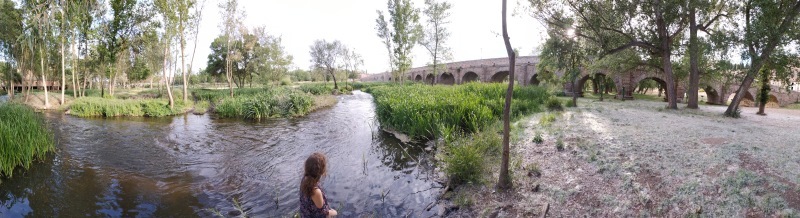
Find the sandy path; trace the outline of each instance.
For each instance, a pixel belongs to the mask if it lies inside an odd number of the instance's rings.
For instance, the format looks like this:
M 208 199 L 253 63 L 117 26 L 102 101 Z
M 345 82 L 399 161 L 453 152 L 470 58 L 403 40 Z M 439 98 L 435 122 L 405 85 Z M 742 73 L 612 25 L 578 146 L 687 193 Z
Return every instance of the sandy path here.
M 675 111 L 664 109 L 665 103 L 641 101 L 611 102 L 597 102 L 585 99 L 578 103 L 583 107 L 569 109 L 561 114 L 552 126 L 544 127 L 539 124 L 541 114 L 521 121 L 526 128 L 521 139 L 513 147 L 516 158 L 511 158 L 515 169 L 515 191 L 505 196 L 493 195 L 476 199 L 487 203 L 473 205 L 475 213 L 513 217 L 541 216 L 543 205 L 549 205 L 548 217 L 621 217 L 640 216 L 679 217 L 694 215 L 721 217 L 770 216 L 800 215 L 800 121 L 800 111 L 784 109 L 767 109 L 768 116 L 755 116 L 756 108 L 744 108 L 741 119 L 726 118 L 721 115 L 725 108 L 720 106 L 704 106 L 699 110 L 682 109 Z M 531 141 L 538 132 L 545 141 L 539 145 Z M 566 149 L 558 151 L 555 145 L 560 138 Z M 537 177 L 531 168 L 539 167 L 542 176 Z

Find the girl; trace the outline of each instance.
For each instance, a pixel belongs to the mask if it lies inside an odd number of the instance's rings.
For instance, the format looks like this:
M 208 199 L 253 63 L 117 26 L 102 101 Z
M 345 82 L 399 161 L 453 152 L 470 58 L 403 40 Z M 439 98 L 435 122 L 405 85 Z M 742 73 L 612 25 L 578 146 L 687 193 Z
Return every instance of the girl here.
M 319 218 L 332 217 L 337 215 L 337 211 L 330 208 L 326 197 L 323 191 L 318 187 L 322 176 L 326 175 L 326 165 L 327 161 L 325 155 L 316 152 L 309 156 L 305 163 L 304 170 L 304 175 L 301 181 L 300 190 L 300 213 L 302 218 Z

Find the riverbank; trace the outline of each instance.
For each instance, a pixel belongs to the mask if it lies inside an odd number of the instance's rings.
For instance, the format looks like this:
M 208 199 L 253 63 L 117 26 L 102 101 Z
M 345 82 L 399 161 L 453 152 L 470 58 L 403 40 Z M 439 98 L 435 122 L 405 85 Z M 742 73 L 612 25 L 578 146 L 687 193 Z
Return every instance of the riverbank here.
M 512 145 L 512 158 L 514 189 L 507 193 L 494 193 L 493 188 L 497 175 L 493 173 L 491 184 L 463 188 L 449 194 L 451 205 L 461 207 L 449 216 L 473 216 L 528 217 L 545 215 L 555 217 L 620 217 L 643 216 L 671 217 L 692 216 L 741 217 L 797 216 L 800 207 L 800 136 L 794 130 L 800 122 L 800 111 L 784 109 L 768 109 L 768 116 L 755 116 L 756 108 L 743 108 L 741 120 L 726 118 L 721 115 L 726 107 L 702 105 L 700 110 L 681 109 L 677 111 L 664 109 L 664 103 L 647 101 L 603 102 L 581 99 L 578 107 L 555 115 L 556 119 L 549 125 L 541 125 L 542 117 L 549 114 L 538 114 L 520 121 L 524 129 L 518 142 Z M 537 135 L 541 136 L 541 143 L 536 142 Z

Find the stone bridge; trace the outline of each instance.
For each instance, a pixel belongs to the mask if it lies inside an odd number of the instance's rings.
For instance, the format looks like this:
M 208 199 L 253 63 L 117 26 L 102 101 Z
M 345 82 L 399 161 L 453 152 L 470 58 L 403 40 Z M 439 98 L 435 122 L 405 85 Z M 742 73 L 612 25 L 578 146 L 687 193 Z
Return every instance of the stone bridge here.
M 444 84 L 448 85 L 461 84 L 469 82 L 499 82 L 508 81 L 508 58 L 494 58 L 477 60 L 454 62 L 445 64 L 445 69 L 441 69 L 435 76 L 431 67 L 419 67 L 410 69 L 407 74 L 406 80 L 436 84 Z M 615 99 L 634 99 L 634 91 L 641 82 L 648 79 L 654 80 L 662 87 L 666 87 L 666 79 L 662 73 L 646 68 L 637 68 L 624 73 L 614 72 L 591 72 L 585 71 L 575 79 L 575 89 L 570 82 L 564 83 L 564 93 L 569 97 L 574 92 L 582 97 L 588 81 L 609 76 L 614 83 L 613 88 L 616 92 Z M 517 58 L 515 71 L 515 80 L 522 85 L 539 85 L 540 81 L 537 77 L 538 73 L 536 67 L 540 59 L 535 56 L 523 56 Z M 705 90 L 708 104 L 726 105 L 737 89 L 739 84 L 731 85 L 701 83 L 701 89 Z M 776 86 L 772 86 L 768 107 L 784 106 L 800 101 L 800 92 L 793 91 L 789 92 Z M 386 72 L 378 74 L 373 74 L 362 77 L 361 81 L 392 81 L 391 73 Z M 754 100 L 757 93 L 757 87 L 751 87 L 745 96 L 742 106 L 755 106 Z M 678 81 L 677 85 L 678 101 L 683 102 L 688 81 Z M 555 74 L 560 77 L 564 75 L 561 73 Z

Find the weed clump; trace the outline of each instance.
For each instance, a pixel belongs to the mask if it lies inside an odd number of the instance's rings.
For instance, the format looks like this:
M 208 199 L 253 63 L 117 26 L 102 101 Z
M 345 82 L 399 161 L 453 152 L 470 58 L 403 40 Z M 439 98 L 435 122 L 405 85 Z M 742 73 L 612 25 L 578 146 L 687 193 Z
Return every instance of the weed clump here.
M 541 117 L 540 120 L 539 124 L 542 126 L 546 127 L 551 126 L 554 121 L 555 123 L 556 118 L 556 114 L 554 113 L 548 113 L 550 114 L 546 114 Z
M 537 143 L 535 144 L 540 144 L 544 142 L 542 135 L 540 133 L 536 133 L 535 137 L 533 138 L 533 142 Z
M 556 142 L 555 146 L 556 146 L 557 151 L 562 151 L 566 148 L 565 147 L 563 140 L 559 138 Z
M 565 104 L 566 107 L 576 107 L 576 105 L 573 101 L 572 103 L 572 100 L 567 100 Z
M 553 111 L 563 111 L 564 107 L 563 109 L 562 103 L 559 99 L 555 98 L 549 98 L 546 103 L 546 106 L 548 110 Z
M 309 113 L 314 103 L 313 98 L 308 94 L 295 90 L 283 88 L 278 88 L 274 89 L 265 89 L 258 93 L 253 95 L 243 95 L 234 97 L 223 98 L 216 106 L 215 111 L 219 116 L 227 118 L 241 118 L 258 120 L 275 117 L 293 117 L 305 115 Z
M 70 105 L 70 114 L 81 117 L 108 117 L 133 116 L 162 117 L 186 113 L 191 106 L 191 103 L 184 102 L 180 100 L 175 100 L 175 106 L 171 109 L 166 99 L 130 99 L 124 100 L 120 99 L 93 97 L 86 97 L 78 99 Z
M 29 169 L 31 162 L 45 157 L 46 153 L 54 150 L 54 141 L 51 133 L 47 128 L 42 118 L 37 115 L 34 110 L 24 105 L 11 103 L 0 104 L 0 177 L 4 176 L 11 177 L 15 168 L 21 166 L 25 169 Z

